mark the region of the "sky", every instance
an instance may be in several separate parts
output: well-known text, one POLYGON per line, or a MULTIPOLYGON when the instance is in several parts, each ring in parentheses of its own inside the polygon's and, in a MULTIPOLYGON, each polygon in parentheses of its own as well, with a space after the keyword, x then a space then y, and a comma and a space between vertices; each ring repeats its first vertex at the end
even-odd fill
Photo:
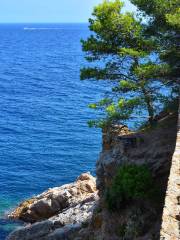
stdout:
MULTIPOLYGON (((0 23, 41 23, 73 23, 88 22, 88 19, 91 15, 93 7, 98 4, 104 0, 0 0, 0 23)), ((127 10, 135 10, 128 0, 124 0, 125 4, 127 10)))

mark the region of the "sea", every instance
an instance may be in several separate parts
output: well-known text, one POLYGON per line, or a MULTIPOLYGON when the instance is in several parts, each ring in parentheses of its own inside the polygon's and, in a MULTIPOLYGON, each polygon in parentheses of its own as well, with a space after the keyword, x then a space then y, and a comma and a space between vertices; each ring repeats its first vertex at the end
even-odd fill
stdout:
POLYGON ((88 108, 88 104, 96 101, 101 98, 106 88, 105 84, 90 80, 80 81, 80 69, 87 65, 81 45, 80 40, 88 37, 90 33, 87 24, 0 24, 0 240, 5 240, 6 236, 14 229, 19 227, 19 223, 11 222, 6 219, 7 214, 20 202, 50 188, 74 181, 80 173, 89 171, 95 175, 95 163, 101 149, 101 131, 97 129, 88 128, 87 121, 96 117, 96 113, 88 108))

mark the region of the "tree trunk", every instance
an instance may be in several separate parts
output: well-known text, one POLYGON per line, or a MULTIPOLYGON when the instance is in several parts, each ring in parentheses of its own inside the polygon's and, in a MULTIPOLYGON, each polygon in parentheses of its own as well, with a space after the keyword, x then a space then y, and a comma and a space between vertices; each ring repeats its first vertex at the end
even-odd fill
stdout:
POLYGON ((147 104, 147 108, 149 116, 149 122, 150 126, 153 126, 154 124, 154 109, 153 109, 151 97, 149 95, 146 89, 144 87, 142 90, 144 95, 146 104, 147 104))

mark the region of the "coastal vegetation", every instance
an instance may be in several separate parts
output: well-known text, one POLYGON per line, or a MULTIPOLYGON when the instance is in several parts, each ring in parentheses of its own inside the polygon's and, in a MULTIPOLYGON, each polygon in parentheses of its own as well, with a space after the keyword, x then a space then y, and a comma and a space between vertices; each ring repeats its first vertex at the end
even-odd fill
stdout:
POLYGON ((115 210, 120 209, 126 207, 128 203, 129 204, 134 200, 143 200, 152 199, 156 193, 155 183, 154 182, 150 171, 147 166, 144 165, 140 166, 130 164, 128 165, 121 166, 117 169, 117 173, 116 175, 113 179, 111 187, 107 190, 106 199, 107 206, 109 210, 115 210))
POLYGON ((161 154, 163 148, 167 150, 169 144, 174 142, 175 134, 168 144, 164 142, 163 134, 171 128, 170 136, 174 132, 171 121, 175 118, 174 127, 177 134, 177 116, 179 101, 179 81, 180 59, 179 39, 180 31, 180 6, 178 0, 130 0, 138 9, 133 13, 123 11, 123 2, 119 0, 104 1, 94 9, 92 16, 89 20, 89 27, 91 34, 86 40, 82 40, 82 48, 85 53, 85 57, 89 64, 81 70, 81 80, 90 80, 105 81, 108 87, 102 100, 88 104, 90 108, 98 111, 98 118, 89 121, 89 127, 102 127, 104 136, 109 137, 109 146, 105 146, 104 151, 97 164, 97 175, 101 199, 102 221, 108 230, 102 230, 106 240, 109 231, 113 239, 135 239, 148 233, 148 239, 160 239, 160 234, 178 236, 179 212, 177 215, 177 204, 178 194, 169 193, 170 197, 167 199, 167 186, 168 178, 173 182, 177 180, 173 178, 173 173, 177 172, 179 157, 174 159, 178 162, 173 164, 173 169, 169 178, 169 172, 172 156, 175 146, 167 153, 161 154), (118 133, 118 126, 127 125, 135 130, 124 137, 122 132, 118 133), (172 221, 175 227, 169 231, 168 226, 172 221), (115 226, 113 230, 108 228, 113 222, 115 226), (174 209, 168 213, 166 206, 174 209), (117 128, 115 136, 112 128, 117 128), (162 221, 163 231, 160 231, 162 221), (164 219, 163 207, 166 215, 164 219), (155 229, 155 222, 159 228, 155 229), (156 160, 152 165, 154 156, 156 160), (136 143, 134 148, 132 141, 136 143), (107 220, 111 218, 117 220, 107 220))
POLYGON ((178 34, 180 25, 178 20, 179 18, 179 6, 177 0, 166 1, 158 0, 149 1, 145 0, 131 0, 137 7, 137 13, 123 12, 123 4, 120 0, 110 1, 106 1, 94 8, 92 16, 89 20, 89 28, 92 33, 87 40, 82 40, 82 46, 83 50, 86 54, 87 61, 90 62, 89 66, 81 69, 81 80, 85 79, 106 80, 111 88, 104 98, 98 102, 89 104, 90 108, 100 111, 100 118, 90 121, 88 125, 103 128, 118 123, 136 122, 136 124, 144 122, 153 127, 156 122, 156 115, 163 111, 166 106, 178 96, 178 68, 179 70, 178 34))

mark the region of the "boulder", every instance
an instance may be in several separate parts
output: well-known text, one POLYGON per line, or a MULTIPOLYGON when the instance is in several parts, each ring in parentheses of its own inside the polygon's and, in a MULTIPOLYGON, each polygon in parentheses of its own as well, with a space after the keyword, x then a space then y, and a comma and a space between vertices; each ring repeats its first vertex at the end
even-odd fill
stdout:
POLYGON ((42 220, 47 219, 57 214, 66 208, 71 208, 69 207, 75 206, 92 197, 97 192, 96 187, 96 180, 93 176, 88 173, 83 173, 85 174, 80 175, 74 183, 64 185, 60 187, 56 187, 49 190, 31 199, 27 200, 22 203, 10 214, 7 216, 11 219, 21 220, 25 222, 32 223, 42 220))
POLYGON ((62 240, 69 240, 74 239, 78 236, 78 232, 89 222, 92 217, 92 215, 98 201, 98 193, 96 189, 96 179, 88 173, 85 173, 80 176, 77 179, 74 183, 64 185, 60 187, 56 187, 49 190, 29 200, 27 200, 20 204, 9 216, 10 219, 22 220, 28 224, 24 227, 19 228, 13 232, 8 236, 7 240, 62 240))

